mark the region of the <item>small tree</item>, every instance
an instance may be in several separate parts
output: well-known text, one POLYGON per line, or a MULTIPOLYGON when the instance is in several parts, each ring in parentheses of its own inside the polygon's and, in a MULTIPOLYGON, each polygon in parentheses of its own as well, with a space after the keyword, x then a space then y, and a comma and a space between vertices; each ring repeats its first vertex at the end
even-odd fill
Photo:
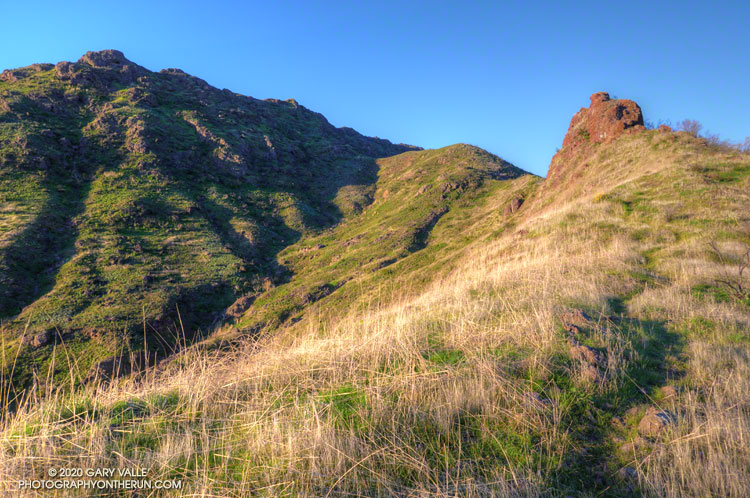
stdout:
POLYGON ((702 127, 701 123, 696 120, 686 119, 678 123, 678 129, 686 132, 696 137, 698 136, 700 131, 702 127))
POLYGON ((742 255, 732 257, 725 254, 719 249, 716 243, 713 241, 709 244, 712 251, 723 267, 723 273, 720 278, 716 279, 717 283, 723 285, 733 297, 740 301, 750 305, 750 288, 745 281, 747 277, 745 273, 750 267, 750 245, 745 245, 742 255), (733 266, 734 270, 728 270, 733 266))

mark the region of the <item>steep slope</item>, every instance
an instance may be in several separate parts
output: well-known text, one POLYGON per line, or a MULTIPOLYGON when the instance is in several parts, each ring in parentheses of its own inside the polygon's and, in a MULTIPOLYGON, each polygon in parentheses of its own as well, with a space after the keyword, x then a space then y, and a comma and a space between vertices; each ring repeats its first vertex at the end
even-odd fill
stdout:
MULTIPOLYGON (((457 256, 471 244, 497 236, 513 221, 503 210, 512 200, 531 190, 541 180, 476 147, 461 144, 437 150, 410 152, 378 161, 378 180, 373 186, 373 201, 361 213, 318 235, 306 238, 280 252, 278 262, 294 274, 289 282, 262 293, 244 297, 231 310, 236 325, 228 330, 230 336, 239 332, 243 335, 263 329, 272 330, 285 322, 295 323, 303 318, 322 314, 332 319, 359 304, 370 301, 377 295, 388 294, 393 299, 423 289, 426 284, 449 271, 457 256), (250 307, 243 313, 242 304, 250 307)), ((217 337, 226 340, 227 334, 220 332, 217 337)), ((340 195, 349 195, 345 188, 340 195)))
POLYGON ((79 378, 85 377, 91 364, 119 352, 149 349, 162 355, 173 351, 194 332, 209 327, 239 295, 288 280, 290 272, 275 261, 277 252, 302 237, 334 225, 366 206, 378 170, 374 159, 416 149, 362 136, 350 129, 333 127, 321 116, 291 101, 262 101, 213 88, 201 80, 172 69, 154 73, 131 62, 117 51, 89 52, 76 63, 41 64, 2 73, 0 79, 0 316, 3 320, 4 358, 16 358, 14 372, 17 385, 30 385, 35 375, 68 378, 71 367, 79 378))

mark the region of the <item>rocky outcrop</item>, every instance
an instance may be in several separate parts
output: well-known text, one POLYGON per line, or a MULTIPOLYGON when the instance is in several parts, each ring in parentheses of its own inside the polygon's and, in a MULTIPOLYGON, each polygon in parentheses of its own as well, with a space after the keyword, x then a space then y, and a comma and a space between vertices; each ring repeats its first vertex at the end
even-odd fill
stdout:
POLYGON ((39 72, 47 71, 55 67, 51 64, 39 63, 23 68, 3 70, 0 74, 0 81, 14 82, 39 72))
POLYGON ((556 153, 552 160, 547 178, 553 181, 560 176, 564 168, 564 164, 581 150, 595 143, 607 143, 626 133, 632 133, 645 130, 643 115, 640 107, 633 100, 619 99, 611 99, 607 92, 597 92, 590 97, 590 106, 586 108, 581 108, 572 118, 561 149, 556 153))
POLYGON ((131 84, 141 77, 147 75, 149 71, 127 59, 122 52, 115 50, 89 51, 75 63, 64 61, 54 66, 57 75, 60 79, 69 81, 75 86, 90 86, 105 89, 115 82, 122 84, 131 84))
POLYGON ((115 50, 103 50, 101 51, 90 51, 83 55, 78 61, 79 64, 86 64, 95 67, 113 67, 134 64, 126 58, 122 52, 115 50))
POLYGON ((612 100, 607 92, 597 92, 590 97, 591 104, 589 108, 583 108, 573 116, 567 133, 563 142, 563 147, 570 147, 583 142, 589 141, 602 143, 613 140, 628 130, 645 130, 642 112, 639 106, 633 100, 618 99, 612 100))

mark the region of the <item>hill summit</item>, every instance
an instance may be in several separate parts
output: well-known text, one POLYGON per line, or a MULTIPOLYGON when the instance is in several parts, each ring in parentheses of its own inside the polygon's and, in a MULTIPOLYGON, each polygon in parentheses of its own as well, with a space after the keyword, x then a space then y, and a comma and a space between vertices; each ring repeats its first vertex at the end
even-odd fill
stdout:
POLYGON ((547 177, 554 183, 555 178, 559 176, 561 165, 573 158, 587 145, 611 142, 624 133, 635 133, 645 130, 642 112, 638 104, 631 100, 621 99, 611 99, 607 92, 597 92, 590 96, 591 105, 587 108, 581 108, 572 118, 561 148, 552 159, 547 177))

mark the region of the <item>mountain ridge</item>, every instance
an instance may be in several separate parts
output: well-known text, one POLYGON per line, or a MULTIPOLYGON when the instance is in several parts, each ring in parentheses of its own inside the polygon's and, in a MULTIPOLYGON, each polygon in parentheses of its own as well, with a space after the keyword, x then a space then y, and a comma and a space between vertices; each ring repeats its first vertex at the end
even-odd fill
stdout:
MULTIPOLYGON (((123 355, 150 348, 162 356, 172 353, 187 328, 189 336, 211 328, 237 300, 247 303, 252 295, 288 281, 293 275, 274 255, 284 247, 360 214, 374 202, 380 158, 422 149, 362 136, 350 128, 334 128, 322 115, 308 110, 293 100, 258 100, 211 87, 205 81, 173 69, 152 72, 128 60, 120 51, 87 52, 77 63, 40 64, 1 73, 0 97, 6 109, 0 117, 5 202, 12 206, 4 236, 10 244, 0 250, 4 289, 0 295, 6 330, 23 345, 9 348, 32 368, 14 371, 26 386, 50 363, 63 376, 69 360, 54 350, 58 342, 80 352, 78 377, 83 380, 123 355)), ((525 173, 483 151, 456 146, 466 154, 437 165, 445 174, 436 178, 440 191, 424 213, 417 209, 401 218, 406 231, 387 259, 396 259, 422 248, 428 232, 456 198, 475 193, 485 179, 499 180, 525 173), (464 168, 462 160, 477 165, 464 168)), ((326 294, 329 284, 320 283, 301 296, 326 294)))

